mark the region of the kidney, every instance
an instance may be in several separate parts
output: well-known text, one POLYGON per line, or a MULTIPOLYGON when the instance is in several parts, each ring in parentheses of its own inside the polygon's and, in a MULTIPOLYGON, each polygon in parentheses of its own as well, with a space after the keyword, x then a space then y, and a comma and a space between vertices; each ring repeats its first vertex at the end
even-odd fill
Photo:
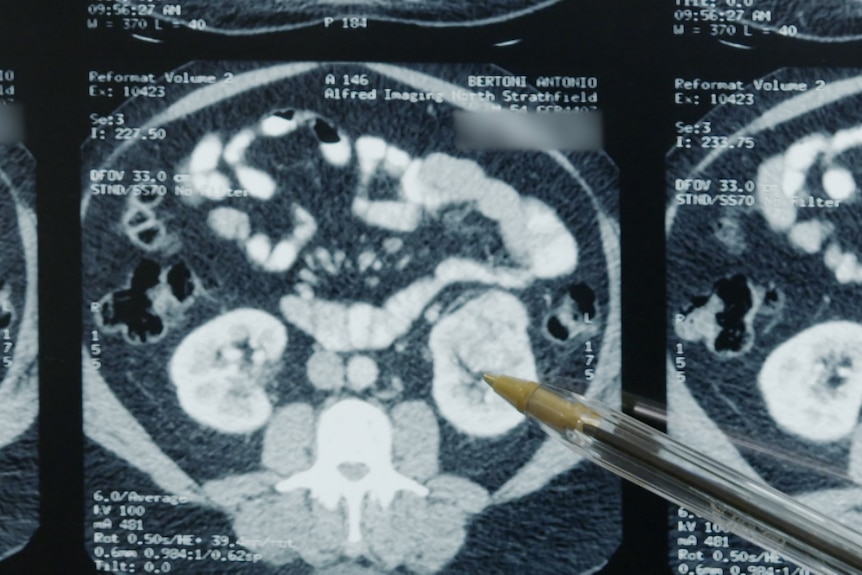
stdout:
POLYGON ((496 290, 487 292, 471 300, 449 315, 443 318, 432 328, 429 338, 429 346, 433 359, 432 395, 442 416, 461 432, 478 437, 489 438, 505 434, 525 420, 521 414, 492 390, 481 378, 484 372, 501 373, 531 380, 537 380, 535 361, 527 331, 529 319, 523 304, 514 296, 506 292, 496 290))
POLYGON ((174 352, 168 366, 169 376, 175 387, 180 407, 195 421, 220 432, 230 434, 242 434, 254 432, 264 426, 272 414, 272 405, 266 389, 282 365, 280 359, 287 345, 288 337, 284 324, 276 317, 264 311, 251 308, 238 308, 216 317, 196 328, 182 340, 174 352))
POLYGON ((831 321, 815 325, 800 332, 780 345, 766 358, 758 377, 758 385, 768 411, 780 428, 791 434, 815 442, 830 442, 848 437, 858 425, 860 409, 862 405, 862 324, 849 321, 831 321))

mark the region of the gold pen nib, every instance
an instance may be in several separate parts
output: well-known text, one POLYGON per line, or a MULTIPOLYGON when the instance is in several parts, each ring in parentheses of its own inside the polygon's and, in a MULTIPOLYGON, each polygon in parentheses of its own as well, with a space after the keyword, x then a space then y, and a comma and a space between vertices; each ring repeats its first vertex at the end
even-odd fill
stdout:
POLYGON ((601 419, 600 415, 577 399, 577 395, 572 394, 572 397, 565 397, 557 391, 544 387, 539 383, 502 375, 486 374, 482 377, 493 389, 498 394, 522 413, 530 416, 558 431, 569 429, 575 429, 582 431, 585 424, 597 425, 601 419))
POLYGON ((483 378, 494 390, 498 394, 515 407, 519 412, 524 413, 529 399, 535 391, 540 386, 538 383, 519 379, 507 376, 490 374, 484 374, 483 378))

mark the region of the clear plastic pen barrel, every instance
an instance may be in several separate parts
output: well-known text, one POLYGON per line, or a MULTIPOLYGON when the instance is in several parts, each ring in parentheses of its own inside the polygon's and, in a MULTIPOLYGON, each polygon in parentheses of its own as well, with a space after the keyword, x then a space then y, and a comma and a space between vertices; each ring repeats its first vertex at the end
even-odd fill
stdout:
POLYGON ((541 393, 531 396, 525 411, 552 435, 557 435, 576 451, 623 477, 723 527, 816 573, 829 574, 862 574, 862 535, 825 516, 761 482, 753 480, 677 442, 668 436, 632 418, 581 396, 558 390, 553 392, 583 406, 578 424, 571 426, 560 423, 565 418, 537 417, 553 403, 544 400, 541 393))

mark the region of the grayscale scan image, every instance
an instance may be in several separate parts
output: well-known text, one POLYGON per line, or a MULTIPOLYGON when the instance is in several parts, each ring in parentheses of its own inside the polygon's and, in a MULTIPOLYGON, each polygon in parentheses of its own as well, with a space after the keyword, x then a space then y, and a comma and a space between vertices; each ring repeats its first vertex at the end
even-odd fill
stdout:
MULTIPOLYGON (((760 31, 810 41, 825 43, 841 42, 862 39, 862 1, 858 0, 724 0, 720 9, 712 9, 712 17, 702 19, 720 27, 745 25, 760 31)), ((720 30, 719 35, 728 35, 728 30, 720 30)))
MULTIPOLYGON (((206 0, 119 0, 119 4, 103 14, 131 16, 135 19, 149 16, 166 23, 219 34, 242 35, 277 32, 320 24, 328 28, 365 28, 369 20, 437 27, 458 26, 482 26, 521 17, 563 0, 492 0, 481 2, 465 0, 413 0, 409 1, 393 0, 287 0, 275 2, 263 0, 222 0, 218 2, 206 0)), ((123 29, 134 31, 144 24, 124 25, 123 29)))
MULTIPOLYGON (((37 432, 38 395, 37 280, 37 237, 35 207, 35 161, 22 144, 0 143, 0 198, 3 208, 0 212, 0 314, 0 479, 0 559, 21 549, 29 540, 38 525, 39 518, 37 432)), ((5 131, 6 125, 0 125, 0 130, 5 131)))
POLYGON ((98 568, 111 572, 363 575, 393 574, 592 573, 604 565, 620 541, 619 483, 540 433, 481 381, 483 371, 583 380, 587 395, 619 403, 619 259, 616 168, 602 151, 467 148, 456 146, 455 113, 501 113, 514 103, 532 118, 549 94, 494 66, 202 62, 145 78, 99 72, 90 79, 149 82, 146 91, 105 115, 93 115, 93 137, 84 144, 82 212, 85 315, 83 341, 88 549, 98 568))
MULTIPOLYGON (((843 69, 784 69, 749 83, 712 83, 712 93, 699 96, 719 101, 712 111, 693 124, 678 123, 676 147, 668 156, 669 206, 667 210, 668 380, 669 429, 673 435, 855 528, 862 530, 862 427, 859 420, 862 403, 862 209, 859 186, 862 169, 862 71, 843 69)), ((738 551, 722 528, 698 520, 683 510, 672 516, 671 560, 694 570, 697 564, 742 568, 782 564, 780 559, 747 546, 738 551)))

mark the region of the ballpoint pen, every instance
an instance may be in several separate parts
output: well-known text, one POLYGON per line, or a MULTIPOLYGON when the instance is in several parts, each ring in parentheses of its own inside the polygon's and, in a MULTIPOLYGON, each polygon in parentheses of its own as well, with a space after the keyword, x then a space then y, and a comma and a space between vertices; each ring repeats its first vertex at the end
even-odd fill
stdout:
POLYGON ((862 535, 761 482, 754 480, 692 449, 663 433, 619 411, 609 408, 594 400, 563 389, 501 375, 485 374, 484 379, 500 395, 520 411, 538 423, 546 433, 561 440, 573 450, 614 473, 733 532, 814 572, 826 575, 862 575, 862 535))

